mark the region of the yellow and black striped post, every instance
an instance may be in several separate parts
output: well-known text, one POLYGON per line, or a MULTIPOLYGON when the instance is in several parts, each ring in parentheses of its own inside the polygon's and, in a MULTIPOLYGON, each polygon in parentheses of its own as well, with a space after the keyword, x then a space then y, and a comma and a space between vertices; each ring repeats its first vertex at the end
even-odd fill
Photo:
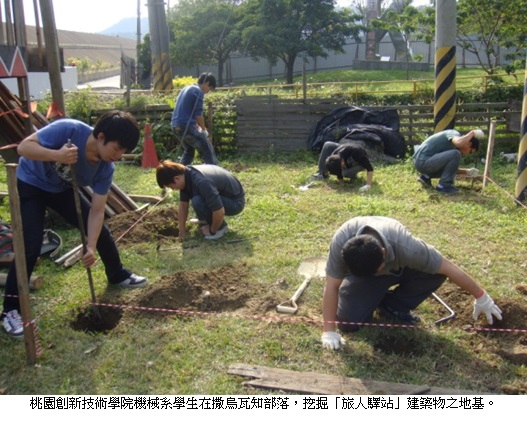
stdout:
POLYGON ((456 70, 456 19, 457 11, 456 0, 436 0, 436 40, 435 63, 435 84, 434 107, 434 132, 439 132, 448 129, 453 129, 455 125, 456 103, 456 88, 455 84, 456 70))
POLYGON ((152 85, 155 90, 169 90, 173 89, 172 82, 172 76, 169 53, 161 52, 152 58, 152 85))
POLYGON ((169 90, 173 89, 172 82, 172 73, 169 52, 169 40, 168 29, 163 0, 148 0, 149 22, 151 40, 152 74, 152 82, 154 90, 158 91, 169 90))
POLYGON ((520 141, 518 152, 518 175, 515 188, 515 196, 518 201, 524 201, 527 193, 527 62, 526 64, 526 74, 524 83, 524 87, 521 122, 520 141))
POLYGON ((439 132, 448 129, 453 129, 455 125, 456 103, 456 87, 455 83, 456 71, 456 46, 451 46, 436 49, 435 65, 436 63, 435 84, 434 109, 434 132, 439 132))

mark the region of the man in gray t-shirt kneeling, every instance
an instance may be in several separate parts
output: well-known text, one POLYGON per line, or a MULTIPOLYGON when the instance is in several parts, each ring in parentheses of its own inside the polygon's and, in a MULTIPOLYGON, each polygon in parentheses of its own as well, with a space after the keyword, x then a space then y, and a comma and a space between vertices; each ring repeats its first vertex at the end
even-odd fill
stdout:
POLYGON ((413 324, 419 322, 419 318, 411 312, 438 288, 448 278, 455 284, 475 297, 473 316, 475 320, 482 312, 486 315, 488 323, 492 324, 494 317, 501 321, 501 310, 475 280, 433 247, 422 240, 413 236, 401 223, 391 218, 378 216, 354 217, 342 225, 332 237, 326 269, 326 281, 323 300, 324 331, 322 335, 322 346, 338 350, 343 342, 341 335, 335 331, 338 323, 340 331, 356 331, 361 323, 368 322, 376 309, 400 322, 413 324))
POLYGON ((224 216, 232 216, 241 213, 245 206, 245 193, 243 187, 237 178, 228 171, 218 166, 205 164, 201 165, 189 166, 166 160, 157 165, 156 177, 159 187, 163 188, 167 187, 180 191, 180 200, 178 214, 179 240, 184 240, 186 233, 186 222, 189 210, 190 201, 198 218, 205 239, 213 240, 223 237, 228 229, 224 216))

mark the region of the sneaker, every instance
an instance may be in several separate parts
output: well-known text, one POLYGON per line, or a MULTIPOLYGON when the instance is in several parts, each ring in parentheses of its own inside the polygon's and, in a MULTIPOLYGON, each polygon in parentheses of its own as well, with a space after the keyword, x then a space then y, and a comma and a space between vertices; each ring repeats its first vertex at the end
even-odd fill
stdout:
POLYGON ((425 186, 429 187, 433 187, 432 186, 431 178, 428 176, 424 174, 421 174, 418 178, 417 180, 425 186))
POLYGON ((323 173, 320 172, 313 174, 310 176, 314 179, 319 180, 323 180, 328 179, 329 175, 327 173, 323 173))
POLYGON ((436 191, 447 194, 455 194, 459 192, 459 189, 453 186, 445 186, 439 185, 436 187, 436 191))
POLYGON ((122 281, 117 283, 113 283, 110 285, 115 286, 117 286, 125 288, 141 288, 146 286, 148 281, 147 282, 147 278, 143 277, 137 275, 132 273, 129 277, 122 281))
POLYGON ((15 338, 22 338, 24 330, 23 323, 20 315, 16 309, 8 312, 3 319, 3 324, 4 328, 8 335, 15 338))
POLYGON ((381 315, 387 318, 394 318, 404 323, 409 324, 416 324, 421 321, 419 316, 415 315, 409 311, 398 311, 390 307, 383 303, 378 305, 379 312, 380 310, 381 315))
POLYGON ((228 230, 228 226, 227 223, 223 223, 225 224, 213 235, 205 235, 204 238, 210 240, 215 240, 220 238, 223 237, 228 230))

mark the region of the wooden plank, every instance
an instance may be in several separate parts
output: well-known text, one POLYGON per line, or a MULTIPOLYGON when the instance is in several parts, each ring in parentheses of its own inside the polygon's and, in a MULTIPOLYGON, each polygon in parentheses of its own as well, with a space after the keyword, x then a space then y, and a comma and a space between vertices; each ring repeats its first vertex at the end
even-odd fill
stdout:
POLYGON ((121 203, 127 207, 128 207, 128 210, 133 211, 137 210, 140 207, 119 187, 116 183, 112 183, 111 189, 112 191, 116 196, 116 197, 120 199, 121 203))
MULTIPOLYGON (((91 204, 91 199, 93 192, 93 190, 89 187, 85 187, 78 190, 81 196, 86 203, 91 204)), ((105 216, 107 217, 111 217, 115 215, 116 214, 112 207, 107 203, 105 206, 105 216)))
POLYGON ((123 160, 134 161, 139 159, 143 155, 139 154, 123 154, 122 158, 121 159, 123 160))
POLYGON ((163 199, 163 198, 155 196, 145 195, 138 195, 130 194, 129 197, 136 202, 140 202, 151 203, 155 204, 160 203, 163 199))
POLYGON ((122 199, 119 198, 114 192, 110 191, 108 195, 107 202, 108 205, 113 209, 116 214, 120 214, 129 211, 129 210, 125 205, 122 199))
POLYGON ((72 266, 76 263, 82 258, 83 252, 82 247, 81 249, 69 257, 64 261, 63 266, 67 268, 72 266))
MULTIPOLYGON (((43 281, 42 277, 34 275, 31 275, 29 283, 29 289, 33 290, 37 290, 42 288, 43 281)), ((5 273, 0 273, 0 287, 5 287, 7 278, 7 274, 5 273)))
POLYGON ((55 263, 58 264, 62 264, 68 259, 74 255, 75 255, 82 252, 82 244, 81 244, 64 254, 60 257, 55 260, 55 263))
MULTIPOLYGON (((111 217, 117 214, 120 214, 129 211, 135 211, 140 207, 121 189, 113 182, 108 193, 108 198, 107 203, 105 209, 105 213, 107 217, 111 217)), ((82 196, 86 198, 89 202, 93 193, 92 188, 88 186, 80 190, 82 196)))
POLYGON ((332 375, 310 372, 299 372, 282 369, 273 368, 243 364, 234 364, 229 367, 228 374, 252 378, 253 379, 242 384, 259 388, 280 390, 300 394, 347 395, 407 395, 428 394, 437 395, 441 394, 456 395, 475 395, 474 391, 450 389, 425 385, 416 385, 343 377, 332 375))

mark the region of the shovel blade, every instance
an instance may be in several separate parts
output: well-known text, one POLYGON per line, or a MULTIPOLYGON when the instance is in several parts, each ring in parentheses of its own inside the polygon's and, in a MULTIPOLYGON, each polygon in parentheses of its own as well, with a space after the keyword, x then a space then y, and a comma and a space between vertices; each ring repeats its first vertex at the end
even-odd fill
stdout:
POLYGON ((294 314, 297 312, 298 308, 295 302, 289 301, 281 304, 277 305, 276 309, 278 313, 294 314))
POLYGON ((325 271, 326 261, 327 261, 325 257, 318 256, 316 257, 311 257, 304 260, 300 265, 298 269, 298 274, 306 277, 321 278, 325 277, 325 271))

